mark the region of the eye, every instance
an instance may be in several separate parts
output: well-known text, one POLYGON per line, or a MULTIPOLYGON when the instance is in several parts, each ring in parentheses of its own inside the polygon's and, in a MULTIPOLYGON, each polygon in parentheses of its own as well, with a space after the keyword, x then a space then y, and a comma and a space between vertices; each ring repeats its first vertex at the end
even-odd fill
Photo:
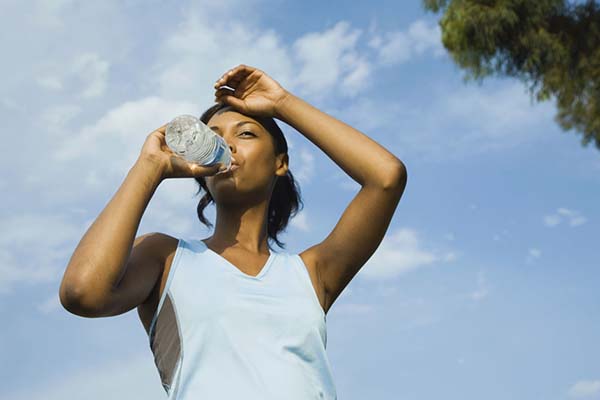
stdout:
POLYGON ((257 136, 253 134, 253 133, 249 131, 245 131, 241 133, 241 135, 245 134, 249 134, 253 136, 257 136))

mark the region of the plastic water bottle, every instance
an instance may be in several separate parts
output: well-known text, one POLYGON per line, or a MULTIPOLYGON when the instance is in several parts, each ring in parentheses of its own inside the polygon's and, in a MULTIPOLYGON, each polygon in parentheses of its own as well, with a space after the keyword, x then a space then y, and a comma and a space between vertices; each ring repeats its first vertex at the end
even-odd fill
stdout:
POLYGON ((221 162, 227 169, 218 173, 225 173, 229 171, 232 165, 232 156, 228 145, 225 140, 196 117, 191 115, 181 115, 176 117, 167 125, 166 130, 165 140, 170 149, 175 153, 181 156, 188 161, 194 163, 204 166, 211 166, 221 162))

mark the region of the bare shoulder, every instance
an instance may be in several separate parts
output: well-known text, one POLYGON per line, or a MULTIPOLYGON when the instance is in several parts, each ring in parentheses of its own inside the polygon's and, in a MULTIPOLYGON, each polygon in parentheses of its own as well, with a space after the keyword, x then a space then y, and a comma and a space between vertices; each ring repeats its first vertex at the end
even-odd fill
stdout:
POLYGON ((319 270, 318 250, 317 245, 311 247, 306 249, 299 254, 309 273, 313 286, 324 312, 327 313, 329 309, 325 288, 320 275, 319 270))
POLYGON ((157 263, 161 266, 161 273, 163 272, 165 264, 169 257, 174 254, 178 243, 178 239, 166 234, 158 232, 152 232, 140 236, 135 239, 131 255, 131 257, 145 260, 150 259, 157 263))

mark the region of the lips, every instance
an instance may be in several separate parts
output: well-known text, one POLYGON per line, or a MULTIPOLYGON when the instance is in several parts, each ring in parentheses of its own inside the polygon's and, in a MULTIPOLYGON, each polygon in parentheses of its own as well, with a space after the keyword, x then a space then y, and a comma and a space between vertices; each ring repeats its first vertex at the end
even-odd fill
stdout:
POLYGON ((234 170, 239 168, 240 167, 238 162, 237 161, 234 157, 231 157, 231 163, 230 170, 234 170))
POLYGON ((232 157, 232 161, 230 164, 229 168, 220 172, 219 172, 215 175, 227 175, 236 170, 241 167, 240 166, 232 157))

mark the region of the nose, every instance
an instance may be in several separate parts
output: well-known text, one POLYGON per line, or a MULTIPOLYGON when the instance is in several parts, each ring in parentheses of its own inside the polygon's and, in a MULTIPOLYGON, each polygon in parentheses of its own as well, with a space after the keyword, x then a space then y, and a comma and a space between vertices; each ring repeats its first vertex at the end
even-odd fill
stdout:
POLYGON ((235 155, 235 146, 231 143, 227 143, 228 146, 231 153, 232 159, 232 161, 236 162, 235 155))

